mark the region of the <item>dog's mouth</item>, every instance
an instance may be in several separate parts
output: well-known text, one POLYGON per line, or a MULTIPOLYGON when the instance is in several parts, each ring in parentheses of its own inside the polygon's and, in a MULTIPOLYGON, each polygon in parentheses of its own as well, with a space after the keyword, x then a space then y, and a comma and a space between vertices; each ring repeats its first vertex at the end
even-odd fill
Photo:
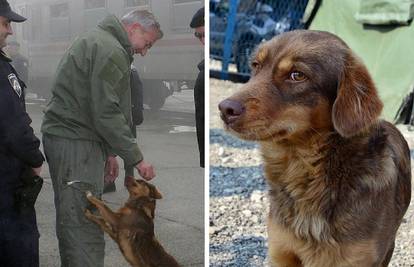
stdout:
POLYGON ((268 129, 257 129, 255 132, 255 129, 251 129, 248 131, 241 132, 237 132, 230 130, 230 132, 231 132, 240 138, 249 141, 260 141, 258 142, 267 141, 271 141, 276 142, 282 140, 287 139, 289 135, 289 131, 284 129, 278 131, 272 132, 268 131, 268 129))
POLYGON ((147 197, 151 196, 150 195, 150 190, 146 184, 145 183, 145 182, 137 180, 133 177, 132 176, 128 176, 125 180, 125 185, 130 195, 130 198, 147 197))
POLYGON ((270 140, 273 141, 278 141, 287 138, 291 134, 292 129, 288 127, 276 127, 263 121, 255 120, 242 122, 241 121, 230 123, 224 122, 224 128, 225 130, 241 139, 249 141, 266 141, 270 140))
POLYGON ((236 118, 228 117, 226 117, 221 111, 220 113, 220 117, 223 122, 226 126, 230 127, 234 125, 236 121, 236 118))
POLYGON ((243 123, 239 120, 241 119, 229 121, 228 119, 221 114, 221 118, 223 122, 224 128, 225 130, 234 132, 235 133, 240 133, 244 132, 244 130, 243 123))
POLYGON ((221 107, 221 118, 224 123, 224 129, 241 139, 251 141, 268 142, 266 141, 277 142, 291 140, 299 138, 301 134, 305 133, 311 128, 313 129, 311 117, 311 108, 304 106, 284 106, 280 105, 275 107, 267 108, 263 107, 252 101, 247 104, 243 103, 242 106, 243 107, 242 112, 232 112, 231 108, 226 109, 224 104, 221 107))
POLYGON ((279 119, 276 112, 267 112, 261 108, 260 101, 256 98, 249 98, 244 101, 228 98, 219 103, 220 117, 224 124, 224 129, 242 139, 253 141, 260 141, 268 139, 280 139, 287 135, 289 131, 282 125, 279 126, 279 119))

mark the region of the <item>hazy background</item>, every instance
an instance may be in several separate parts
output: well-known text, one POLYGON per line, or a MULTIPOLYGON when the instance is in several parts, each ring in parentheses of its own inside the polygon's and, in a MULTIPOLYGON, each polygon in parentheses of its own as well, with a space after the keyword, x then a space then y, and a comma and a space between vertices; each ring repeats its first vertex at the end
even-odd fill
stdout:
POLYGON ((203 57, 203 48, 193 34, 193 30, 189 28, 189 23, 195 11, 202 7, 204 1, 174 0, 170 1, 162 0, 72 0, 68 1, 56 0, 10 0, 11 7, 20 14, 29 19, 23 23, 11 23, 15 34, 8 39, 15 40, 21 44, 20 53, 29 59, 29 79, 27 83, 29 92, 35 93, 39 96, 45 98, 49 97, 51 81, 57 65, 62 55, 77 35, 96 26, 100 20, 110 13, 114 14, 119 17, 134 9, 140 9, 149 10, 154 13, 161 25, 164 35, 163 39, 158 41, 149 52, 146 57, 136 56, 134 63, 137 67, 144 83, 146 103, 158 108, 169 94, 180 89, 192 89, 198 71, 196 67, 203 57))

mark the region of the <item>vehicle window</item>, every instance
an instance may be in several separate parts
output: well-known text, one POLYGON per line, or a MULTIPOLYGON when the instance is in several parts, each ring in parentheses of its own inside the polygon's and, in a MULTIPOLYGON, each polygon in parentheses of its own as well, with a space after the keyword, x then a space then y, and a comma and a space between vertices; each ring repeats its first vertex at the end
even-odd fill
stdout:
POLYGON ((87 9, 92 9, 101 8, 105 8, 106 4, 106 1, 104 0, 85 0, 84 5, 86 10, 87 9))
POLYGON ((132 7, 143 6, 147 6, 149 1, 147 0, 124 0, 124 6, 127 7, 132 7))

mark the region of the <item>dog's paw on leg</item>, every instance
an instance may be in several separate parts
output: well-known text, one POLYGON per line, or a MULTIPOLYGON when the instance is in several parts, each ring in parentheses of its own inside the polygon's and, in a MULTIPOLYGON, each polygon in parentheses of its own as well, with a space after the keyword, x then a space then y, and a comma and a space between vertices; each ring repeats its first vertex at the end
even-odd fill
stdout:
POLYGON ((84 213, 87 218, 91 218, 93 216, 92 212, 88 209, 86 209, 85 208, 84 213))
POLYGON ((86 193, 86 197, 89 198, 93 197, 93 194, 89 191, 84 192, 86 193))

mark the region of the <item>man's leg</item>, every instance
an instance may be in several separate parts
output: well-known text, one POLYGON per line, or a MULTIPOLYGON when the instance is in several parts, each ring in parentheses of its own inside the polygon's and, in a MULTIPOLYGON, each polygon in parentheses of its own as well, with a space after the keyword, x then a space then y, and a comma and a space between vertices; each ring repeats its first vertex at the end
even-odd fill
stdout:
POLYGON ((56 227, 62 266, 79 267, 104 267, 104 249, 105 245, 104 240, 103 233, 99 227, 87 219, 84 214, 86 207, 90 208, 90 205, 85 196, 85 191, 91 191, 96 197, 101 197, 103 185, 104 155, 103 149, 99 143, 95 142, 76 140, 72 140, 45 135, 43 144, 49 167, 55 195, 56 219, 56 227))

